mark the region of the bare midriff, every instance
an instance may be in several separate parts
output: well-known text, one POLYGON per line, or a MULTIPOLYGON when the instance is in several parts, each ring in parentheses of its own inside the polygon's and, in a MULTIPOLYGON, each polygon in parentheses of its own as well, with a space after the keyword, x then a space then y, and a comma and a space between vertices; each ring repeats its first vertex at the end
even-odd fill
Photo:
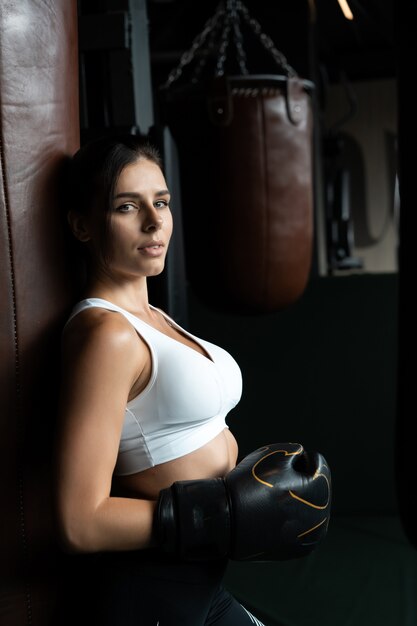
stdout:
POLYGON ((158 465, 140 472, 124 476, 115 476, 113 480, 112 495, 150 499, 157 499, 161 489, 171 486, 173 482, 181 480, 189 480, 211 478, 224 476, 235 467, 238 453, 237 441, 227 427, 221 432, 215 438, 196 450, 179 458, 158 465))

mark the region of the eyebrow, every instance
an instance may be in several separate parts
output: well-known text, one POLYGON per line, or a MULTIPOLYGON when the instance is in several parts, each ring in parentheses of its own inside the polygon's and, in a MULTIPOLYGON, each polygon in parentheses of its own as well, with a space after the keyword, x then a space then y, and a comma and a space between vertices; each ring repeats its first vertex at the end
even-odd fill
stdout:
MULTIPOLYGON (((122 192, 114 196, 114 199, 125 198, 135 198, 140 199, 144 196, 141 196, 143 195, 136 192, 122 192)), ((160 196, 170 195, 170 194, 169 190, 165 189, 163 190, 157 191, 155 194, 156 197, 162 197, 160 196)))

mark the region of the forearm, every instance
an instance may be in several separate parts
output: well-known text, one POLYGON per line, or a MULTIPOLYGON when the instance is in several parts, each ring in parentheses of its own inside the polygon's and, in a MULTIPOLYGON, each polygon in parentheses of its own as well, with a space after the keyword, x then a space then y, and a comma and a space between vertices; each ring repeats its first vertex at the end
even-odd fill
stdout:
POLYGON ((152 532, 155 502, 149 500, 113 497, 107 497, 94 510, 81 512, 78 508, 76 513, 62 516, 61 523, 62 536, 65 547, 72 552, 88 552, 133 550, 147 548, 153 546, 152 532))

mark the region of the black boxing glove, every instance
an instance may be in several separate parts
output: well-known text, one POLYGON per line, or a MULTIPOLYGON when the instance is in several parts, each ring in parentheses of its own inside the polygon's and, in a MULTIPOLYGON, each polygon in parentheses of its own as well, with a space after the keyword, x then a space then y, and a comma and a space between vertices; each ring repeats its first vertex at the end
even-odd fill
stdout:
POLYGON ((241 561, 271 561, 295 558, 309 554, 326 536, 329 520, 331 497, 331 477, 329 468, 323 456, 317 452, 309 453, 304 450, 302 445, 294 443, 277 443, 260 448, 249 454, 230 472, 223 478, 177 481, 170 487, 161 491, 157 503, 154 520, 154 531, 156 542, 160 548, 185 560, 205 560, 226 557, 241 561))

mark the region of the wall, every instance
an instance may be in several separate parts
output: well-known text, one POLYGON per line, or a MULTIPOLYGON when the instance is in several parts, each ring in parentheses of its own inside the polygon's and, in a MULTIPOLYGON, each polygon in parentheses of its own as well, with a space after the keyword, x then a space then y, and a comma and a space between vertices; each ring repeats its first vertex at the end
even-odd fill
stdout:
POLYGON ((325 132, 339 132, 345 141, 344 151, 341 161, 350 170, 352 187, 351 196, 351 208, 354 227, 354 255, 363 260, 363 271, 374 272, 389 272, 398 270, 398 228, 399 210, 396 190, 397 156, 396 152, 397 136, 397 88, 395 79, 386 79, 350 83, 348 84, 339 83, 330 86, 326 96, 324 119, 325 132))
POLYGON ((190 293, 189 301, 191 330, 196 334, 220 344, 231 352, 241 366, 244 384, 241 402, 229 415, 228 422, 239 443, 241 456, 264 444, 282 441, 302 442, 306 448, 322 452, 332 468, 334 483, 334 513, 395 512, 396 502, 394 479, 394 434, 396 407, 397 307, 397 274, 381 273, 312 279, 302 297, 291 307, 273 314, 246 316, 225 314, 221 310, 221 303, 203 302, 190 293))

